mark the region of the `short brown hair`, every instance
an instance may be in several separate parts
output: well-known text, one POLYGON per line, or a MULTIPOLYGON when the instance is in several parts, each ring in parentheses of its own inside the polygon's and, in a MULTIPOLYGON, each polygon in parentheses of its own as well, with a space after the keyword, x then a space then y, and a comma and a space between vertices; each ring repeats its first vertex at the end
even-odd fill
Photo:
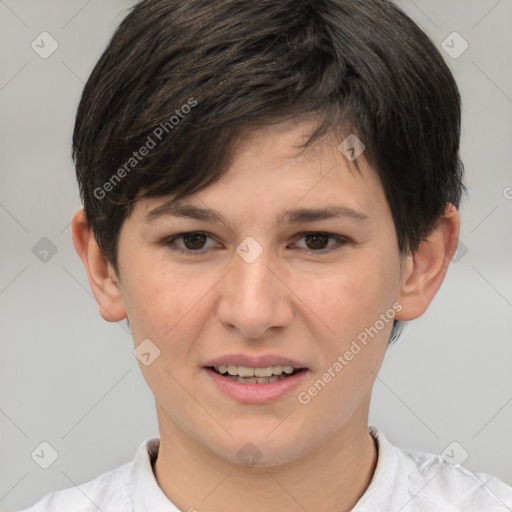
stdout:
POLYGON ((146 0, 136 4, 121 23, 87 81, 77 113, 73 139, 73 155, 80 192, 88 222, 108 260, 118 272, 117 249, 120 228, 138 198, 171 195, 181 198, 207 187, 227 172, 231 149, 241 127, 256 123, 268 123, 307 112, 316 113, 321 122, 308 143, 332 128, 344 128, 364 141, 366 159, 379 176, 392 212, 400 252, 414 251, 442 214, 448 202, 458 207, 464 189, 459 151, 461 113, 459 92, 452 74, 432 41, 404 12, 388 0, 146 0), (145 157, 138 154, 146 146, 145 157))

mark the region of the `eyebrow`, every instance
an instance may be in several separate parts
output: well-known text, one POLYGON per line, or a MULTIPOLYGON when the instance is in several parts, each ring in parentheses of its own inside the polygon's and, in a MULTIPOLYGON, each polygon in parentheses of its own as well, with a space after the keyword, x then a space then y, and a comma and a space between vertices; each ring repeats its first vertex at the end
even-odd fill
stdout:
MULTIPOLYGON (((276 216, 275 223, 277 224, 283 222, 290 224, 296 224, 345 217, 353 220, 364 221, 368 221, 369 217, 365 214, 361 212, 345 206, 328 206, 330 207, 309 209, 301 208, 285 210, 276 216)), ((166 216, 170 216, 195 219, 211 223, 222 223, 231 228, 231 224, 221 213, 209 208, 203 208, 181 202, 183 201, 170 200, 147 213, 144 218, 144 222, 149 223, 166 216)))

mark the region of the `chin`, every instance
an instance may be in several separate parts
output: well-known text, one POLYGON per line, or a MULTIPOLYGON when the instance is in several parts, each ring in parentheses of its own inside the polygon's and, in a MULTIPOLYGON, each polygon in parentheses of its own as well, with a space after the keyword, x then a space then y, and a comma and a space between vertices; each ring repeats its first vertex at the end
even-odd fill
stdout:
POLYGON ((279 433, 279 427, 275 427, 280 423, 274 421, 270 429, 267 422, 244 429, 236 429, 230 430, 229 426, 225 426, 227 430, 234 433, 233 437, 223 436, 222 440, 215 440, 205 439, 204 444, 217 455, 230 462, 239 466, 263 468, 274 467, 292 462, 303 456, 307 450, 307 443, 297 431, 295 436, 292 432, 284 430, 279 433))

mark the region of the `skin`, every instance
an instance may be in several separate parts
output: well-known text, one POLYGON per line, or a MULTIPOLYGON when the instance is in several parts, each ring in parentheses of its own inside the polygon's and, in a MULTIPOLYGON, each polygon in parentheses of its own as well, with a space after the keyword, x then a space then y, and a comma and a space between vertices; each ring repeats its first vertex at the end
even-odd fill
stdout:
POLYGON ((306 406, 296 396, 314 384, 361 333, 397 302, 401 308, 395 318, 407 321, 418 317, 427 309, 443 280, 458 240, 459 220, 457 210, 450 204, 432 232, 413 255, 399 253, 392 216, 377 174, 359 157, 360 174, 338 149, 340 141, 329 134, 302 153, 296 147, 313 128, 312 121, 288 121, 248 132, 239 145, 227 174, 219 181, 187 199, 187 204, 214 209, 226 217, 229 225, 168 216, 146 224, 144 215, 170 198, 141 199, 121 228, 119 243, 119 276, 104 257, 80 209, 71 221, 74 245, 83 262, 102 317, 111 322, 129 318, 135 346, 148 337, 162 352, 150 366, 139 365, 155 399, 162 442, 154 471, 161 489, 180 510, 270 512, 313 510, 323 512, 350 510, 364 493, 372 479, 378 454, 367 428, 372 387, 384 356, 393 322, 389 322, 306 406), (268 404, 244 404, 226 396, 214 385, 203 367, 209 359, 230 353, 277 354, 304 362, 309 370, 300 388, 268 404), (368 219, 337 218, 291 225, 274 220, 286 208, 322 208, 328 205, 343 205, 363 213, 368 219), (190 231, 208 232, 202 254, 181 254, 171 247, 186 248, 183 238, 170 245, 171 236, 190 231), (235 252, 237 247, 248 235, 254 238, 264 251, 254 262, 248 263, 235 252), (248 441, 261 451, 261 458, 253 467, 245 467, 236 454, 248 441), (326 238, 323 244, 304 238, 304 232, 333 233, 347 238, 345 244, 326 238), (340 248, 328 253, 313 253, 326 246, 340 248))

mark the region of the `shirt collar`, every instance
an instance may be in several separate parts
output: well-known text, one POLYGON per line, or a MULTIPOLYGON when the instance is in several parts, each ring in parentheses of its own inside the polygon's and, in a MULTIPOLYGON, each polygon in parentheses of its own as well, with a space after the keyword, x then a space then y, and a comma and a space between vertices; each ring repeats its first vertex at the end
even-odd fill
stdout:
MULTIPOLYGON (((401 494, 407 485, 407 482, 396 482, 396 476, 399 470, 399 462, 395 447, 391 444, 377 427, 369 425, 369 432, 375 442, 378 454, 377 465, 371 483, 352 511, 353 512, 381 511, 383 506, 392 503, 397 494, 401 494), (398 490, 397 485, 404 488, 398 490)), ((160 443, 159 437, 154 437, 146 440, 141 444, 132 463, 131 476, 133 507, 134 512, 176 512, 180 512, 166 496, 158 485, 153 470, 153 464, 157 457, 160 443)))
POLYGON ((158 485, 157 481, 154 474, 152 465, 157 458, 160 442, 159 437, 153 437, 143 442, 140 446, 132 464, 131 477, 133 508, 134 512, 180 512, 166 496, 158 485))
POLYGON ((402 495, 407 488, 407 482, 404 480, 397 481, 396 477, 400 470, 397 448, 392 445, 377 427, 369 425, 369 432, 375 442, 378 456, 377 463, 370 485, 351 512, 380 512, 388 509, 391 504, 395 503, 397 496, 402 495))

